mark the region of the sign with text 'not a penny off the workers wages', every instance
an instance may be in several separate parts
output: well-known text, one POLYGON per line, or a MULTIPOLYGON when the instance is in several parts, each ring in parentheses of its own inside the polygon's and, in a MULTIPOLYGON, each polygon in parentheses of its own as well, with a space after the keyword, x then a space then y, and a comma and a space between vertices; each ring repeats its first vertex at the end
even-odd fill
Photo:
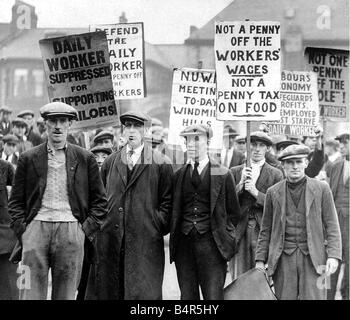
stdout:
POLYGON ((112 77, 113 85, 115 93, 115 99, 121 100, 126 99, 138 99, 146 97, 146 85, 144 67, 144 40, 143 23, 130 23, 106 25, 90 25, 90 31, 103 31, 106 33, 109 51, 112 77))
POLYGON ((231 22, 215 22, 215 38, 214 42, 215 64, 217 76, 217 116, 218 120, 256 120, 260 121, 273 120, 278 120, 280 116, 280 103, 279 94, 281 77, 280 44, 280 23, 267 21, 235 21, 231 22))
POLYGON ((48 94, 50 101, 60 101, 68 104, 74 107, 78 112, 78 120, 73 123, 72 129, 84 129, 104 126, 115 125, 119 123, 119 110, 114 99, 114 95, 111 74, 107 41, 106 36, 104 32, 93 32, 54 38, 41 39, 39 43, 42 56, 48 89, 48 94))
POLYGON ((213 136, 210 142, 209 148, 214 149, 222 149, 223 121, 216 120, 216 76, 214 70, 210 70, 186 68, 174 69, 169 126, 168 143, 176 145, 183 145, 183 138, 179 136, 181 131, 188 126, 196 124, 203 124, 212 128, 213 132, 213 136))
POLYGON ((306 47, 305 52, 305 58, 309 69, 318 74, 318 92, 320 111, 320 116, 326 120, 347 122, 350 119, 349 114, 349 50, 342 50, 323 48, 306 47))
POLYGON ((314 135, 314 130, 319 123, 319 111, 317 87, 317 75, 313 72, 282 71, 281 76, 281 89, 280 93, 281 105, 281 114, 280 121, 276 122, 267 122, 266 124, 271 134, 277 134, 297 136, 310 136, 314 135))

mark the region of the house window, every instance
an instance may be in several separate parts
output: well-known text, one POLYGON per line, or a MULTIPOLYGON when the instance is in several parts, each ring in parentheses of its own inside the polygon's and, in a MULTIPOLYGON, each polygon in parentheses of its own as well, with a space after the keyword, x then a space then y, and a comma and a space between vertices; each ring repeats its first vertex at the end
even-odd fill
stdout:
POLYGON ((27 97, 28 95, 28 70, 23 68, 19 68, 14 70, 14 77, 13 96, 16 97, 27 97))
POLYGON ((32 70, 33 86, 33 95, 36 97, 43 97, 43 87, 44 77, 43 70, 38 69, 34 69, 32 70))

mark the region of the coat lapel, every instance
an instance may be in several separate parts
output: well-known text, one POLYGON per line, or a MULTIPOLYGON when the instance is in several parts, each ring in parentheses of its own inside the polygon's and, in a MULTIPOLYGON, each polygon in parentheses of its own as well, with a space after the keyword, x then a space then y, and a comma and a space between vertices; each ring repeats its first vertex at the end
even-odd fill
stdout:
POLYGON ((316 193, 311 179, 307 177, 307 180, 305 194, 306 215, 306 217, 308 216, 310 212, 310 208, 315 199, 316 195, 316 193))
POLYGON ((76 170, 78 163, 77 157, 75 152, 71 144, 68 143, 67 145, 66 152, 66 167, 67 175, 69 190, 71 190, 71 187, 74 183, 74 178, 76 170))
POLYGON ((211 189, 210 196, 210 200, 211 214, 213 214, 219 194, 226 171, 220 165, 220 164, 213 159, 210 158, 210 191, 211 189))
POLYGON ((46 183, 47 178, 48 164, 47 147, 47 143, 40 145, 38 152, 34 154, 32 161, 37 175, 39 179, 39 183, 41 186, 43 182, 46 183))
POLYGON ((342 159, 339 165, 337 163, 334 169, 335 172, 332 178, 332 181, 330 181, 331 188, 334 198, 336 195, 337 190, 339 183, 337 182, 342 181, 339 179, 343 177, 340 177, 341 173, 343 172, 344 160, 342 159))
POLYGON ((125 186, 126 186, 127 182, 127 166, 126 151, 126 147, 125 147, 121 150, 120 154, 116 160, 116 164, 118 172, 125 186))
POLYGON ((265 162, 263 166, 262 166, 260 174, 256 182, 256 188, 259 190, 263 190, 265 185, 264 181, 268 181, 269 177, 269 171, 266 163, 265 162))
POLYGON ((283 232, 284 232, 285 225, 286 219, 286 180, 284 180, 283 183, 281 183, 280 187, 276 193, 276 200, 280 208, 277 208, 276 212, 280 212, 280 217, 282 222, 283 232))

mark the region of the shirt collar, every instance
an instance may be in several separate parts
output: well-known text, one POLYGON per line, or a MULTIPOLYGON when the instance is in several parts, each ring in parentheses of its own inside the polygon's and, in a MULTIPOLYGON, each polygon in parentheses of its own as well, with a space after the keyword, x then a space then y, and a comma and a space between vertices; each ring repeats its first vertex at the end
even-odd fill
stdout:
POLYGON ((48 153, 52 154, 56 154, 54 153, 58 150, 64 150, 64 151, 66 150, 68 145, 67 142, 65 143, 63 147, 55 150, 53 146, 52 147, 49 141, 47 141, 47 149, 48 153))
MULTIPOLYGON (((205 158, 204 158, 200 161, 199 162, 199 166, 200 168, 204 168, 209 162, 209 158, 207 154, 205 158)), ((195 161, 191 159, 188 159, 187 164, 191 164, 194 168, 195 161)))
POLYGON ((253 166, 260 167, 261 168, 265 163, 265 159, 260 160, 262 161, 256 162, 251 162, 252 167, 253 166))
POLYGON ((134 149, 131 148, 129 144, 127 144, 126 149, 127 154, 130 150, 133 150, 135 155, 141 154, 144 147, 144 146, 143 142, 140 146, 134 149))

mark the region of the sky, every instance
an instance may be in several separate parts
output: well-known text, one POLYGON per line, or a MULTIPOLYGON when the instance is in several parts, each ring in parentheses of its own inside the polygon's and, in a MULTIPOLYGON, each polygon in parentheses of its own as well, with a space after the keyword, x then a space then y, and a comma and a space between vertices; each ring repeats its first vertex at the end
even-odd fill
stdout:
MULTIPOLYGON (((145 36, 146 41, 154 44, 167 43, 182 43, 189 36, 190 24, 200 28, 234 0, 24 0, 29 4, 35 6, 38 17, 38 27, 87 27, 91 24, 105 24, 118 23, 120 14, 125 11, 128 22, 144 22, 145 36)), ((11 18, 11 9, 16 0, 0 0, 0 22, 10 22, 11 18)))

